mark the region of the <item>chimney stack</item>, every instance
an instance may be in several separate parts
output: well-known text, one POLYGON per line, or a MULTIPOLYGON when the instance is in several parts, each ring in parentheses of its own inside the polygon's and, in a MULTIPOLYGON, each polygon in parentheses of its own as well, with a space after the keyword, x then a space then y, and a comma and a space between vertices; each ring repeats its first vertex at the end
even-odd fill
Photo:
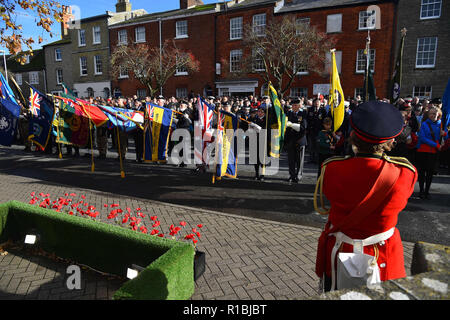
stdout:
POLYGON ((204 4, 202 0, 180 0, 180 9, 186 9, 192 7, 194 7, 198 5, 202 5, 204 4))
POLYGON ((129 0, 118 0, 116 4, 116 13, 123 12, 130 12, 131 10, 131 2, 130 4, 129 0))

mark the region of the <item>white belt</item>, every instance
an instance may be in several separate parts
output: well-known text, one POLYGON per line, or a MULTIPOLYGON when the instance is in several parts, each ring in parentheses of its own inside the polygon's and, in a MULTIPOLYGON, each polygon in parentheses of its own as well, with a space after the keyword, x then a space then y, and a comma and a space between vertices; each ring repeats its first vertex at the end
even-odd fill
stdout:
MULTIPOLYGON (((330 234, 336 237, 336 242, 332 250, 331 256, 332 278, 332 283, 331 290, 334 291, 336 281, 335 277, 335 260, 337 252, 343 242, 348 244, 353 245, 353 253, 364 253, 362 249, 366 246, 373 245, 388 239, 394 234, 395 226, 387 231, 370 237, 363 240, 352 239, 343 233, 342 232, 338 232, 330 234)), ((334 228, 331 224, 330 229, 334 228)))

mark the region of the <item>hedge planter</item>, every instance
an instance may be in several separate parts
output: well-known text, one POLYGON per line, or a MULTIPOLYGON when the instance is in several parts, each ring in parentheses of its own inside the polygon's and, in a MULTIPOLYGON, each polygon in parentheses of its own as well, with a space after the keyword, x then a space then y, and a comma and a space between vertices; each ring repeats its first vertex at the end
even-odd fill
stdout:
POLYGON ((0 244, 10 239, 14 241, 23 241, 26 234, 35 229, 39 234, 39 241, 37 245, 45 251, 62 258, 67 259, 86 265, 103 272, 125 277, 127 270, 132 264, 144 267, 137 277, 126 282, 114 295, 113 299, 189 299, 194 292, 194 247, 188 243, 152 236, 117 226, 65 214, 15 201, 0 204, 0 244))
POLYGON ((194 281, 198 281, 196 280, 205 272, 206 264, 205 253, 201 251, 197 251, 195 252, 194 261, 194 281))

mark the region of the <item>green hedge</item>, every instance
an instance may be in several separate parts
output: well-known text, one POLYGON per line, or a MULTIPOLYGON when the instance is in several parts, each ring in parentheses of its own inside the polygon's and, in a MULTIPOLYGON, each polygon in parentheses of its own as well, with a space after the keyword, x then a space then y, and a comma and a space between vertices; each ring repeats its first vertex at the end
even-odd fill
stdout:
POLYGON ((114 295, 114 299, 187 299, 191 297, 194 291, 193 263, 194 255, 194 249, 190 244, 140 233, 129 229, 62 213, 14 201, 0 205, 0 243, 10 239, 23 241, 25 235, 34 230, 40 235, 39 247, 48 252, 53 253, 62 258, 69 259, 101 271, 126 277, 126 271, 133 263, 146 268, 134 279, 126 282, 114 295))

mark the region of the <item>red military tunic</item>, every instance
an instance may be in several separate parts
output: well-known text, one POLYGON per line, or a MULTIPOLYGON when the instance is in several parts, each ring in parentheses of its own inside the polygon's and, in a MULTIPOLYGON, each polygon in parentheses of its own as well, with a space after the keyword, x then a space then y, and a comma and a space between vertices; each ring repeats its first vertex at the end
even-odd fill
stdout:
MULTIPOLYGON (((333 225, 338 225, 364 198, 368 194, 379 175, 384 161, 388 161, 387 165, 394 170, 400 168, 400 175, 392 191, 374 212, 357 225, 347 229, 343 226, 342 232, 353 239, 365 239, 371 236, 387 231, 396 226, 399 213, 406 207, 408 199, 412 195, 417 178, 416 169, 404 158, 392 158, 375 155, 359 155, 352 158, 342 159, 332 159, 324 164, 326 166, 323 183, 323 193, 330 202, 331 206, 328 221, 333 225)), ((396 228, 393 236, 377 246, 379 250, 379 257, 377 261, 380 271, 381 281, 406 277, 404 265, 403 248, 399 232, 396 228)), ((330 260, 332 249, 335 243, 335 236, 329 236, 326 248, 326 275, 331 278, 331 264, 330 260)), ((343 242, 340 252, 353 252, 353 246, 343 242)), ((364 247, 364 253, 375 256, 374 245, 364 247)))

